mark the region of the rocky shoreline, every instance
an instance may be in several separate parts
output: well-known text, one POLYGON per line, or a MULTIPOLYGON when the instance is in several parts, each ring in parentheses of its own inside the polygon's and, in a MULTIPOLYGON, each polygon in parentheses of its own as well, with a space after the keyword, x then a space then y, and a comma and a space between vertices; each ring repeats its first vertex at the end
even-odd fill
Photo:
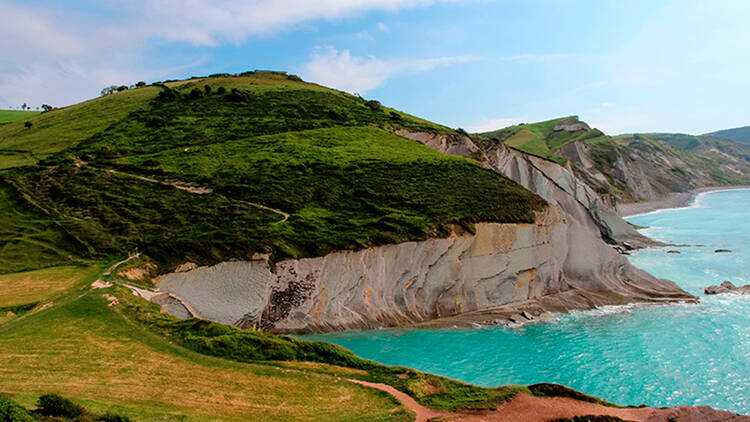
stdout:
POLYGON ((645 202, 617 204, 617 213, 624 218, 648 213, 665 209, 680 208, 688 207, 693 204, 697 196, 703 193, 728 190, 750 189, 750 186, 741 185, 739 186, 709 187, 694 189, 688 192, 681 192, 671 193, 666 197, 658 200, 645 202))

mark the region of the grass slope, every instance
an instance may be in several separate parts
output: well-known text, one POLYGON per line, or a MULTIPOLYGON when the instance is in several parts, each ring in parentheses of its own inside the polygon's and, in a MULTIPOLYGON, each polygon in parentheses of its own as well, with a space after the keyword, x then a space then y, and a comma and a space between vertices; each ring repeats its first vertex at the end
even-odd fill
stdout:
POLYGON ((121 255, 139 247, 165 271, 187 260, 205 265, 229 259, 246 259, 257 253, 270 253, 273 259, 319 256, 336 250, 354 250, 366 247, 449 235, 454 223, 471 229, 474 222, 532 222, 535 212, 545 206, 543 200, 514 183, 463 158, 444 155, 418 143, 393 135, 395 129, 438 132, 450 130, 345 93, 271 73, 255 73, 242 77, 199 78, 130 90, 40 115, 29 130, 21 126, 0 128, 0 169, 0 178, 16 189, 15 196, 37 206, 93 256, 121 255), (188 185, 201 188, 200 192, 183 189, 188 185), (19 165, 19 155, 28 161, 19 165))
POLYGON ((24 119, 28 117, 35 116, 41 113, 37 111, 15 110, 0 110, 0 125, 24 119))
POLYGON ((20 271, 75 262, 80 255, 85 253, 85 249, 69 235, 46 214, 27 202, 9 185, 0 181, 0 274, 20 271))
POLYGON ((529 124, 522 124, 480 134, 484 138, 501 142, 516 149, 541 157, 564 163, 564 159, 554 153, 567 144, 577 141, 588 143, 600 142, 606 138, 604 134, 597 129, 582 129, 570 132, 566 130, 556 129, 559 125, 567 125, 579 123, 577 115, 529 124))
POLYGON ((713 132, 705 135, 709 136, 721 138, 744 143, 750 143, 750 126, 741 127, 713 132))
MULTIPOLYGON (((410 419, 408 413, 388 395, 349 383, 332 375, 255 363, 241 363, 202 355, 176 345, 122 316, 119 308, 107 306, 106 291, 87 289, 98 273, 84 273, 81 281, 51 307, 7 323, 0 323, 0 391, 9 393, 25 407, 31 407, 41 393, 59 393, 98 412, 110 410, 141 420, 260 420, 277 421, 296 420, 325 421, 364 420, 401 421, 410 419)), ((339 374, 343 371, 332 367, 328 372, 339 374)))

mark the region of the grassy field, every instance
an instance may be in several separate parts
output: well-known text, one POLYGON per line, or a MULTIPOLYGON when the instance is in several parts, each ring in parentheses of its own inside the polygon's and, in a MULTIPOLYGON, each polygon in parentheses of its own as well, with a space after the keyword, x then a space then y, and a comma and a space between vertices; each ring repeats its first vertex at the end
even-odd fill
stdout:
POLYGON ((52 393, 63 395, 97 413, 113 412, 126 415, 138 421, 216 420, 401 421, 412 420, 409 412, 387 394, 346 381, 350 378, 388 384, 410 395, 423 405, 445 410, 494 408, 521 392, 531 393, 535 391, 520 386, 481 388, 405 368, 389 367, 365 360, 336 345, 299 340, 257 331, 242 331, 230 326, 199 320, 181 321, 160 312, 155 305, 134 296, 125 288, 91 289, 90 285, 107 264, 85 267, 61 267, 6 276, 0 279, 5 303, 43 302, 54 299, 52 304, 11 320, 0 320, 0 391, 27 408, 33 408, 38 395, 52 393), (109 306, 116 297, 120 301, 116 306, 109 306), (23 285, 33 287, 23 292, 23 285))
MULTIPOLYGON (((383 393, 347 382, 334 375, 348 372, 331 367, 322 372, 268 365, 244 363, 201 355, 175 345, 143 327, 124 318, 117 307, 108 307, 107 292, 100 290, 81 291, 73 287, 51 307, 10 322, 0 323, 0 392, 8 393, 26 407, 32 407, 37 396, 44 393, 58 393, 99 412, 110 410, 130 416, 139 421, 156 420, 303 420, 318 421, 371 420, 394 421, 409 420, 409 415, 397 402, 383 393)), ((90 284, 99 273, 88 268, 74 269, 67 267, 14 276, 15 283, 22 281, 32 285, 48 284, 53 270, 61 276, 53 285, 59 286, 75 278, 78 286, 90 284)), ((40 301, 47 293, 36 296, 28 293, 17 299, 40 301)))
MULTIPOLYGON (((342 92, 290 79, 286 75, 262 73, 239 77, 198 78, 125 91, 34 117, 32 128, 11 124, 0 128, 0 177, 11 188, 5 200, 31 204, 86 252, 71 255, 100 258, 125 254, 139 247, 165 272, 188 260, 204 265, 232 259, 247 259, 255 253, 270 253, 273 260, 317 256, 338 250, 354 250, 378 245, 448 236, 454 223, 472 230, 475 222, 530 222, 546 204, 540 198, 507 179, 467 159, 441 154, 424 145, 393 135, 394 129, 440 132, 451 130, 342 92), (172 181, 204 188, 202 195, 169 185, 172 181)), ((22 239, 28 231, 12 224, 9 234, 22 239)), ((5 259, 6 265, 29 262, 29 256, 22 259, 5 259)), ((40 236, 37 240, 47 246, 62 243, 40 236)))
POLYGON ((8 123, 24 119, 41 113, 37 111, 13 110, 0 110, 0 124, 8 123))

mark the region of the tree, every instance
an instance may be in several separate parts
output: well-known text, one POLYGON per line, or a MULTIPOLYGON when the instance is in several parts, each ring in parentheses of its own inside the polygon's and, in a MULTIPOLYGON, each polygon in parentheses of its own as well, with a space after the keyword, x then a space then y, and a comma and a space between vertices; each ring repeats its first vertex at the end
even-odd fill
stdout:
POLYGON ((136 88, 140 88, 146 86, 146 82, 144 81, 140 81, 135 84, 136 88))
POLYGON ((118 87, 114 85, 112 85, 107 87, 106 87, 101 90, 101 96, 104 96, 112 94, 116 92, 118 87))
POLYGON ((26 110, 27 106, 26 102, 25 104, 24 102, 21 107, 21 110, 26 110))
POLYGON ((117 92, 121 92, 127 90, 129 86, 123 85, 120 86, 119 85, 116 89, 117 92))
POLYGON ((42 104, 41 109, 42 107, 43 112, 48 112, 52 110, 53 108, 53 107, 47 104, 42 104))

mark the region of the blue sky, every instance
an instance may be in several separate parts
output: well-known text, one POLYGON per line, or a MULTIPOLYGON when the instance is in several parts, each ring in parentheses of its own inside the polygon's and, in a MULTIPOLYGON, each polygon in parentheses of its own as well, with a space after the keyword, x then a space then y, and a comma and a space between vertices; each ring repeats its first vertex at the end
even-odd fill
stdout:
POLYGON ((385 104, 446 125, 478 131, 575 114, 609 134, 656 131, 699 133, 750 124, 747 101, 750 96, 750 32, 747 25, 750 1, 668 1, 476 0, 454 1, 424 0, 277 0, 273 1, 175 0, 24 1, 0 0, 0 107, 48 103, 59 107, 93 97, 106 85, 259 69, 287 70, 309 80, 377 99, 385 104))

